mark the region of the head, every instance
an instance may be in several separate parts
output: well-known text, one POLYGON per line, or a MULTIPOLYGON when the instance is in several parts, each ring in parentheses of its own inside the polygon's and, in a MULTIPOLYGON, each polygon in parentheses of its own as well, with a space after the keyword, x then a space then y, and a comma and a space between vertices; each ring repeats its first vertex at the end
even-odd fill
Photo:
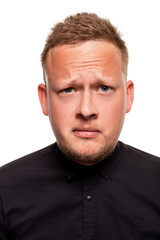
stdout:
POLYGON ((93 165, 107 157, 114 149, 118 140, 123 124, 126 112, 130 111, 133 99, 133 83, 130 81, 126 81, 127 76, 128 54, 127 48, 118 31, 109 21, 101 18, 94 14, 81 13, 68 18, 62 23, 58 23, 53 29, 47 40, 41 56, 45 84, 40 84, 38 88, 40 101, 44 115, 49 115, 52 128, 60 148, 68 157, 81 164, 88 165, 93 165))

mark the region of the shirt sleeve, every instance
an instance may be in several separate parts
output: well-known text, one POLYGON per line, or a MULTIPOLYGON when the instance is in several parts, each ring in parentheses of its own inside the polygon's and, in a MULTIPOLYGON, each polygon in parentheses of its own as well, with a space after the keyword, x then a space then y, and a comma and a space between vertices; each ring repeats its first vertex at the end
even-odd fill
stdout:
POLYGON ((1 195, 0 197, 0 240, 8 240, 6 239, 10 240, 7 238, 6 226, 5 228, 4 218, 4 214, 3 209, 1 195))

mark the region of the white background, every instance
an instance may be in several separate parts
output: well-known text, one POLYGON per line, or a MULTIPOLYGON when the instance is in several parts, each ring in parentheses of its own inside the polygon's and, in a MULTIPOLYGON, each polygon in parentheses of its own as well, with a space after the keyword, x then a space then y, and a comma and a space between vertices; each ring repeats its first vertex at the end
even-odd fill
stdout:
POLYGON ((160 135, 160 73, 160 12, 159 0, 100 0, 96 1, 90 0, 20 0, 0 1, 0 166, 22 156, 46 146, 55 141, 49 122, 48 118, 42 114, 37 94, 37 87, 39 83, 43 82, 40 61, 40 54, 43 48, 46 37, 53 25, 67 16, 81 11, 95 12, 101 17, 109 18, 114 25, 121 31, 129 49, 130 58, 128 79, 133 80, 135 85, 135 98, 133 107, 131 112, 127 114, 125 124, 120 139, 124 142, 151 153, 160 156, 160 143, 159 139, 160 135))

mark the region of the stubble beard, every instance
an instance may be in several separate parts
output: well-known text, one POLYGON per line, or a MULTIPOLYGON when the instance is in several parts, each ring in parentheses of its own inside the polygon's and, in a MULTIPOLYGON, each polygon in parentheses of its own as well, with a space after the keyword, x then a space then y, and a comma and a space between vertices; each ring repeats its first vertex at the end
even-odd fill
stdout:
POLYGON ((71 144, 66 144, 61 142, 57 142, 60 149, 66 157, 75 162, 80 163, 78 164, 89 166, 94 165, 102 161, 108 157, 114 150, 118 141, 119 140, 116 140, 113 142, 112 143, 100 148, 100 149, 95 152, 87 154, 82 153, 75 150, 73 148, 71 144))

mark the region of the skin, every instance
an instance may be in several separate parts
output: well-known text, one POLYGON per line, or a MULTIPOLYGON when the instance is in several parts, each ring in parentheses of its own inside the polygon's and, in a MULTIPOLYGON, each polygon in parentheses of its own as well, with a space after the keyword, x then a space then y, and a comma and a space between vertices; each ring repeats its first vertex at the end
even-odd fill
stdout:
POLYGON ((46 77, 47 75, 46 85, 40 84, 38 88, 39 97, 44 115, 49 115, 51 125, 59 146, 64 153, 78 163, 85 165, 92 165, 101 161, 113 151, 117 143, 125 118, 125 113, 129 112, 132 105, 134 92, 133 87, 133 81, 126 82, 123 63, 120 50, 114 45, 105 41, 86 41, 88 42, 71 45, 56 46, 55 48, 49 50, 46 62, 46 77))

